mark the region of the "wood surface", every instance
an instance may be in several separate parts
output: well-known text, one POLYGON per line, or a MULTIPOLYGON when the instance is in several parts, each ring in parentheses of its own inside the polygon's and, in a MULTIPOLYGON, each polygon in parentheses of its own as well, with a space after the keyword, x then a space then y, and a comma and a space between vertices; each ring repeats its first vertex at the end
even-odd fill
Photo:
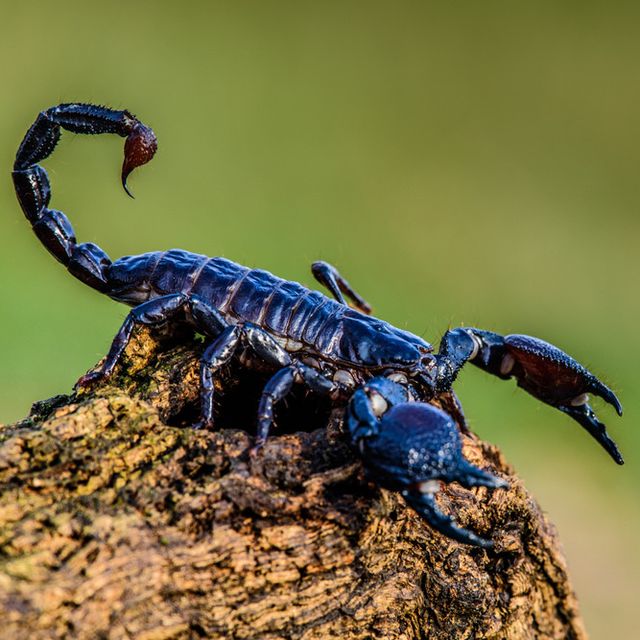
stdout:
POLYGON ((190 428, 197 414, 199 342, 191 340, 161 346, 143 329, 128 346, 125 361, 111 381, 89 392, 36 403, 28 419, 0 428, 0 638, 25 639, 55 638, 165 640, 183 638, 284 639, 483 639, 586 638, 556 531, 498 450, 471 434, 463 436, 465 454, 471 462, 509 477, 510 490, 465 489, 451 484, 440 492, 440 506, 463 525, 496 541, 492 552, 453 542, 434 531, 395 494, 379 488, 366 477, 342 430, 339 409, 300 394, 279 412, 281 426, 254 460, 249 453, 260 378, 237 367, 221 380, 220 430, 211 433, 190 428))

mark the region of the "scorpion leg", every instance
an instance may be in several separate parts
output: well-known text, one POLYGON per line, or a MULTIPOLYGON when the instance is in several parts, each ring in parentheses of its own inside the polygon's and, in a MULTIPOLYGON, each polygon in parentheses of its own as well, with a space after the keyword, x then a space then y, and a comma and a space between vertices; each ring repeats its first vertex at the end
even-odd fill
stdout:
POLYGON ((347 296, 353 303, 356 308, 366 314, 370 314, 372 310, 371 306, 358 294, 352 288, 349 284, 339 273, 335 267, 323 261, 318 261, 313 263, 311 267, 312 273, 316 280, 329 289, 337 301, 346 306, 348 306, 343 294, 347 296))
POLYGON ((281 369, 270 378, 261 395, 258 412, 258 425, 254 450, 259 449, 266 440, 274 420, 274 408, 275 404, 285 398, 290 392, 295 382, 305 384, 312 391, 320 395, 329 395, 338 388, 337 384, 315 369, 299 362, 294 362, 290 365, 281 369))
POLYGON ((493 542, 458 526, 453 518, 442 513, 436 504, 435 497, 443 482, 457 482, 466 487, 485 486, 491 488, 504 488, 509 485, 506 481, 469 463, 463 456, 460 436, 454 420, 446 413, 429 404, 418 402, 407 402, 407 389, 387 378, 375 377, 355 392, 347 408, 347 423, 353 446, 359 451, 369 476, 378 484, 391 490, 400 492, 408 504, 416 511, 435 529, 447 536, 464 543, 490 548, 493 542))
POLYGON ((487 331, 471 328, 459 328, 446 333, 442 340, 440 350, 436 357, 438 364, 436 387, 442 390, 449 389, 458 372, 467 360, 482 369, 505 380, 514 377, 520 387, 541 401, 556 408, 572 417, 591 434, 618 464, 623 464, 622 455, 603 424, 598 419, 588 403, 590 394, 601 397, 615 408, 618 414, 622 416, 622 407, 615 394, 595 376, 574 359, 553 345, 534 337, 523 335, 501 335, 487 331))
POLYGON ((199 422, 195 424, 193 428, 200 428, 213 429, 214 394, 215 388, 214 376, 216 372, 230 361, 236 350, 240 339, 240 325, 230 325, 224 329, 215 341, 206 348, 201 359, 201 416, 199 422))
POLYGON ((470 433, 469 428, 463 408, 459 398, 453 389, 440 395, 440 403, 443 410, 452 416, 465 435, 470 433))
POLYGON ((250 323, 229 325, 205 351, 201 360, 201 417, 195 428, 213 429, 213 417, 215 384, 214 379, 215 373, 228 363, 242 343, 249 347, 259 358, 269 364, 280 367, 287 367, 291 362, 290 356, 268 333, 259 327, 250 323))
POLYGON ((222 331, 226 324, 217 311, 197 296, 192 296, 178 293, 158 297, 143 303, 131 310, 114 339, 103 365, 98 370, 88 373, 77 382, 77 387, 87 387, 94 383, 111 375, 119 362, 130 340, 136 324, 158 327, 172 321, 186 322, 186 318, 180 318, 179 314, 189 309, 193 323, 197 330, 207 335, 215 335, 222 331))
POLYGON ((119 362, 131 338, 135 324, 141 324, 155 326, 161 325, 175 316, 178 311, 182 309, 188 298, 183 294, 171 294, 147 301, 131 310, 114 339, 105 360, 100 368, 81 377, 76 384, 77 387, 87 387, 96 382, 110 376, 119 362))

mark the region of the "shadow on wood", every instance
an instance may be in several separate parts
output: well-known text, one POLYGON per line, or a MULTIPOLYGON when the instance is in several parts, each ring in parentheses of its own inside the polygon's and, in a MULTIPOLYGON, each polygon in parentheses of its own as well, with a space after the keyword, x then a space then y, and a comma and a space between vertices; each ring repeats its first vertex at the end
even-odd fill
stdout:
POLYGON ((159 354, 150 336, 142 330, 128 347, 125 365, 110 383, 86 394, 36 403, 29 419, 0 429, 0 603, 5 638, 129 638, 159 640, 183 638, 304 639, 461 639, 586 638, 555 531, 496 448, 464 435, 464 453, 472 463, 508 475, 512 487, 507 491, 467 490, 453 484, 441 491, 441 509, 456 516, 461 525, 494 539, 497 548, 490 552, 456 543, 431 530, 398 496, 370 484, 342 435, 339 412, 300 396, 281 413, 285 434, 272 437, 256 460, 250 460, 251 435, 242 428, 250 425, 256 404, 254 382, 237 370, 220 386, 228 391, 222 403, 222 430, 202 433, 189 428, 198 404, 198 345, 175 346, 159 354))

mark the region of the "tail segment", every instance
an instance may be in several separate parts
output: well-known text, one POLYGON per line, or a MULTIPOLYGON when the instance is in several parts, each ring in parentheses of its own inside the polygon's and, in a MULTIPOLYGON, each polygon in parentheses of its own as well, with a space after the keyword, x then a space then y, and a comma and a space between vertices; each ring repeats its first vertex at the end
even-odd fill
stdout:
POLYGON ((122 170, 122 183, 127 193, 131 195, 126 184, 127 177, 135 168, 148 162, 155 155, 157 144, 154 133, 127 111, 118 111, 87 104, 62 104, 40 113, 24 138, 17 152, 12 175, 18 200, 36 235, 53 256, 69 269, 71 273, 83 282, 100 291, 106 291, 108 287, 106 273, 111 261, 104 251, 92 243, 77 244, 73 227, 64 213, 48 208, 51 192, 47 171, 37 164, 52 153, 60 137, 60 128, 76 133, 89 134, 113 133, 127 138, 125 144, 125 155, 122 170))

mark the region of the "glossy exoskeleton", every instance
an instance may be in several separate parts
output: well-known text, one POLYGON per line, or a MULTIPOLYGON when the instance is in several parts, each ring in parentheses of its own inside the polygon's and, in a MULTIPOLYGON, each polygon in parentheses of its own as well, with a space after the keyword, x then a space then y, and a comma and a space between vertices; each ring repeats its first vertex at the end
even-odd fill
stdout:
POLYGON ((314 277, 330 291, 334 299, 261 270, 248 268, 221 257, 212 258, 176 249, 120 258, 114 262, 94 243, 77 243, 71 223, 62 212, 49 208, 50 184, 46 171, 38 164, 52 153, 63 129, 82 134, 114 133, 126 138, 122 174, 124 189, 129 172, 152 159, 157 147, 155 133, 130 113, 86 104, 61 104, 40 113, 19 147, 12 174, 20 206, 43 245, 79 280, 108 296, 133 307, 116 336, 101 367, 77 381, 83 388, 113 373, 137 323, 155 327, 188 324, 207 339, 201 361, 201 417, 196 427, 214 428, 214 377, 239 352, 252 354, 253 360, 273 372, 261 395, 258 411, 256 446, 263 444, 273 422, 274 405, 287 396, 296 383, 345 405, 350 439, 374 482, 402 493, 408 503, 441 533, 465 543, 488 547, 493 543, 461 527, 439 510, 434 499, 441 482, 456 481, 468 487, 480 485, 495 488, 507 486, 505 481, 470 464, 462 455, 459 432, 452 415, 464 425, 461 409, 451 388, 462 366, 468 361, 501 379, 515 378, 518 385, 540 400, 563 411, 585 428, 620 465, 623 461, 620 452, 588 403, 589 394, 600 396, 621 414, 621 406, 614 393, 571 357, 550 344, 526 335, 502 335, 474 328, 456 328, 445 333, 436 352, 428 342, 370 315, 370 307, 332 266, 320 261, 311 266, 314 277), (428 403, 437 398, 447 412, 428 403))

